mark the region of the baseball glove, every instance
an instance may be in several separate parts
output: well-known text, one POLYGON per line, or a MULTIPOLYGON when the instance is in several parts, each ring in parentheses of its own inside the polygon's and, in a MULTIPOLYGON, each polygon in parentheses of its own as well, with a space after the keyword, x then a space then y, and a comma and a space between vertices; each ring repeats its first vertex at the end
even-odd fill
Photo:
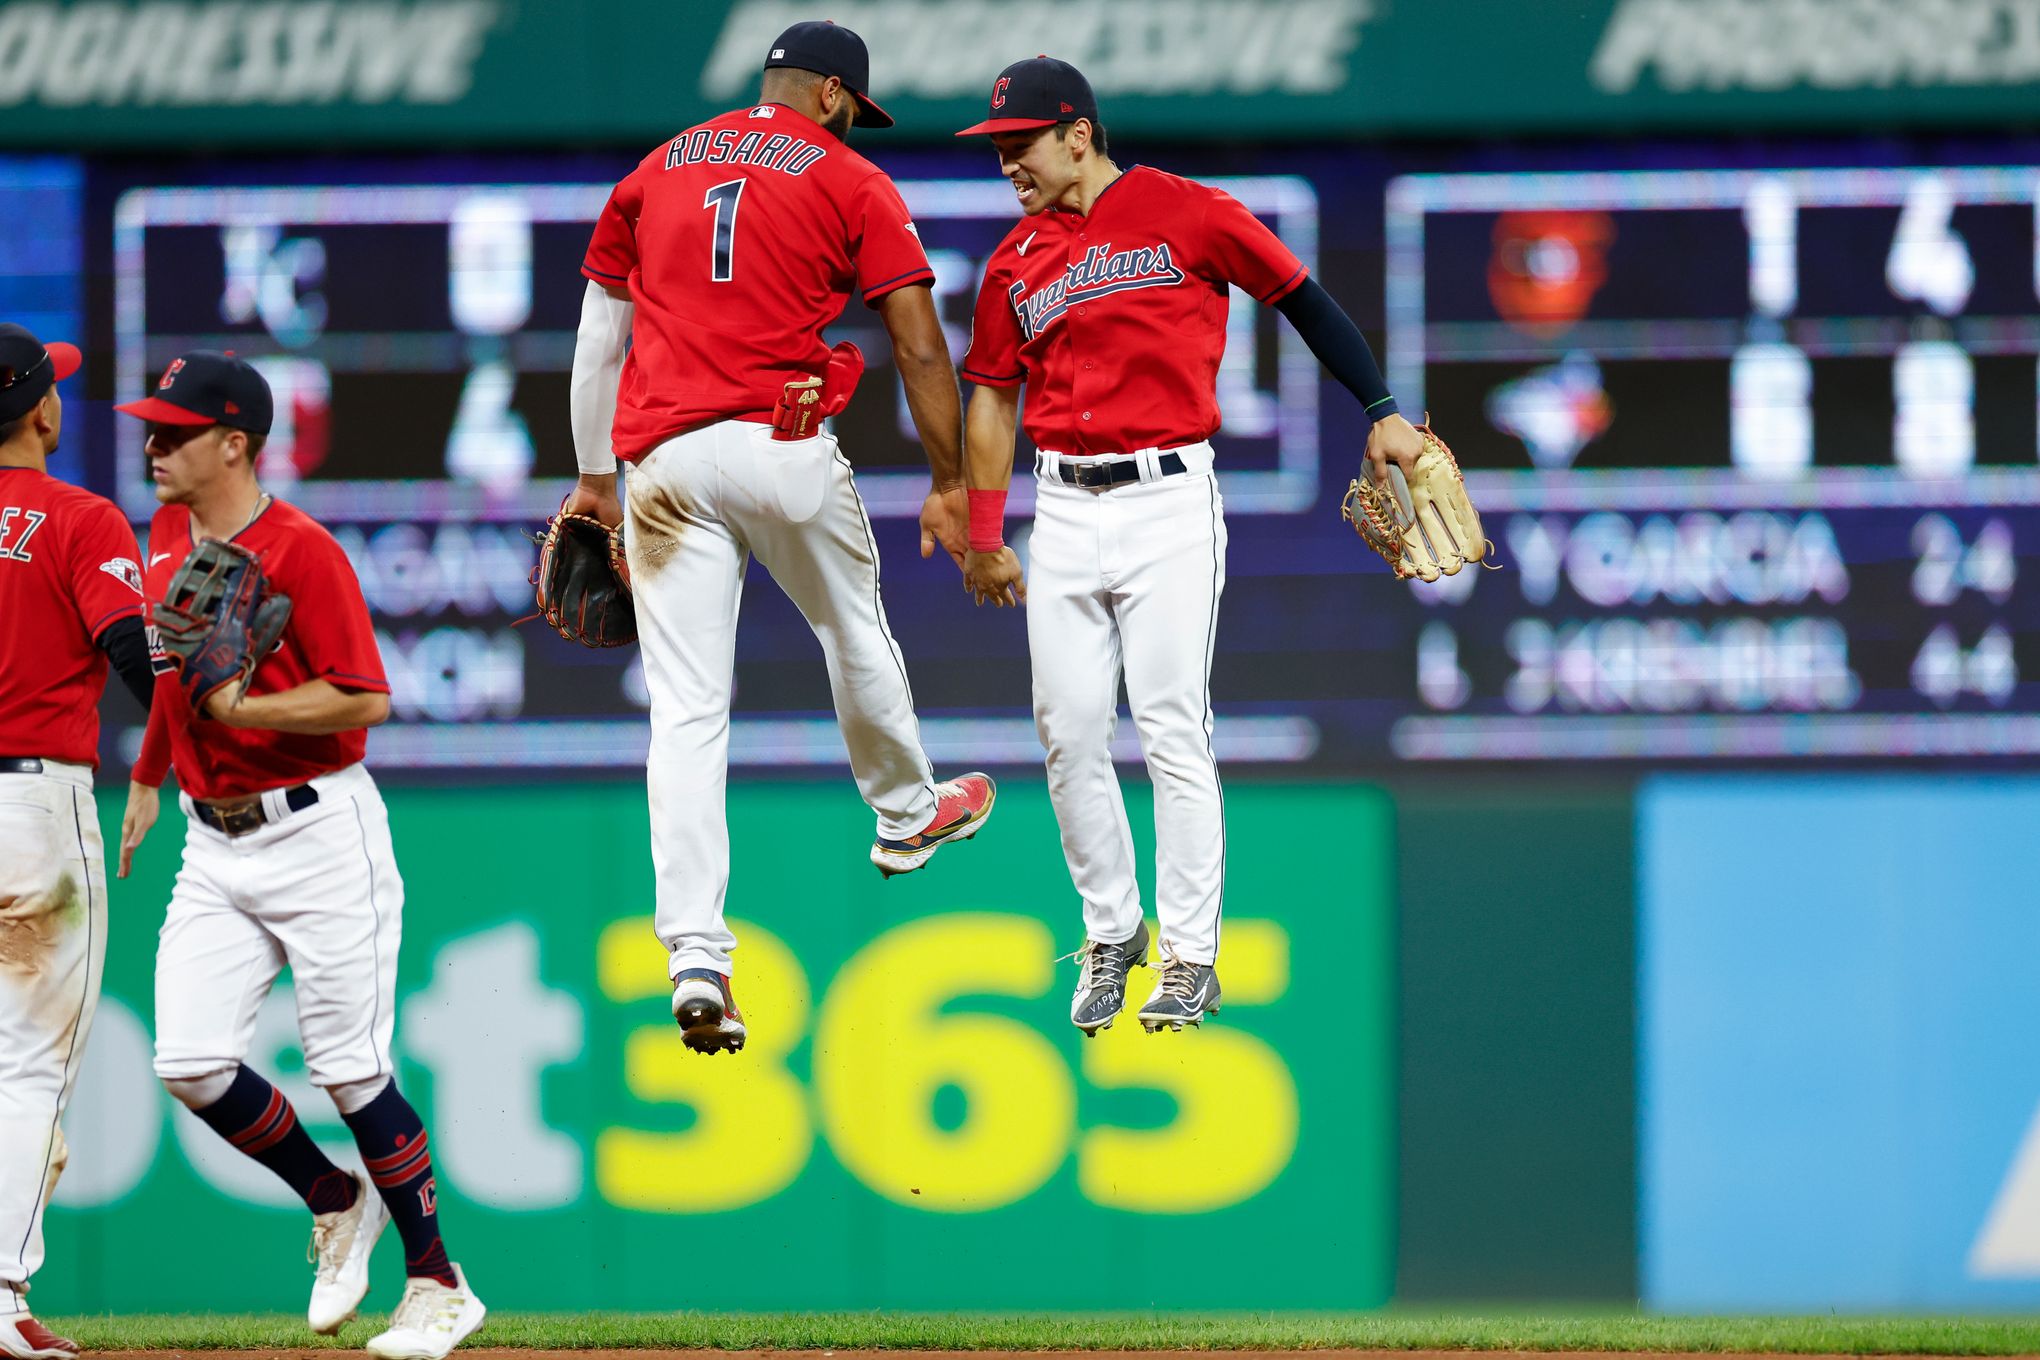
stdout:
POLYGON ((1427 582, 1456 573, 1469 562, 1481 563, 1493 553, 1449 447, 1425 423, 1415 427, 1423 437, 1423 449, 1407 479, 1392 465, 1388 483, 1376 483, 1368 476, 1353 480, 1342 503, 1342 517, 1352 524, 1365 544, 1389 562, 1398 579, 1417 577, 1427 582))
POLYGON ((566 513, 563 505, 538 540, 540 549, 533 577, 537 606, 543 618, 562 637, 591 648, 622 646, 638 639, 621 529, 606 527, 590 515, 566 513))
POLYGON ((259 662, 275 648, 291 614, 290 597, 272 591, 256 556, 243 547, 209 537, 196 544, 171 579, 163 601, 152 606, 151 619, 164 650, 174 658, 183 692, 194 712, 203 713, 208 699, 231 686, 238 700, 259 662))

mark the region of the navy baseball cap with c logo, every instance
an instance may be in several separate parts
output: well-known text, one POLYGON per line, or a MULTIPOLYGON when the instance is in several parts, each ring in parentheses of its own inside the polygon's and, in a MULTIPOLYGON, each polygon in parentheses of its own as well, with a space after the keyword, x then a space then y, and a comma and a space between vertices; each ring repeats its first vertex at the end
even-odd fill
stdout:
POLYGON ((1095 127, 1099 121, 1097 102, 1089 82, 1072 64, 1045 55, 1013 63, 1003 70, 992 86, 987 119, 955 134, 960 137, 1041 128, 1088 118, 1095 127))
POLYGON ((155 393, 143 399, 114 407, 116 411, 158 424, 196 426, 217 424, 255 434, 269 434, 273 417, 272 393, 266 381, 253 366, 233 354, 195 349, 173 360, 158 381, 155 393))
POLYGON ((856 125, 877 128, 891 127, 895 121, 868 95, 869 61, 866 45, 857 33, 828 21, 810 21, 793 24, 773 42, 763 69, 792 68, 838 78, 852 96, 857 108, 856 125))
POLYGON ((0 424, 19 419, 35 408, 56 382, 72 375, 81 364, 82 356, 75 346, 60 342, 43 343, 24 327, 13 323, 0 324, 0 424))

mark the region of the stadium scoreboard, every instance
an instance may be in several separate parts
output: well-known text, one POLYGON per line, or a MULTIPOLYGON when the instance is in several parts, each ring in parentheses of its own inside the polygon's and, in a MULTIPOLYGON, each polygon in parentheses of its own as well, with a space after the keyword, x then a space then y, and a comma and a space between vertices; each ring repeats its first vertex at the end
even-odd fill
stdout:
MULTIPOLYGON (((1290 157, 1282 174, 1216 177, 1327 278, 1379 257, 1385 280, 1387 377, 1408 415, 1430 411, 1458 455, 1504 567, 1423 586, 1394 584, 1337 524, 1337 505, 1359 456, 1350 402, 1277 315, 1235 292, 1219 388, 1226 428, 1216 442, 1232 537, 1215 691, 1222 760, 1374 769, 1387 762, 1997 758, 2040 754, 2040 166, 1650 170, 1401 175, 1371 191, 1384 233, 1376 258, 1350 214, 1323 206, 1356 196, 1327 155, 1290 157)), ((237 349, 267 374, 279 401, 264 483, 331 525, 359 567, 398 691, 397 720, 376 733, 371 757, 391 769, 636 765, 644 757, 646 696, 633 649, 589 654, 529 625, 531 533, 571 484, 567 397, 585 244, 609 183, 527 181, 494 183, 140 185, 113 201, 112 346, 122 396, 139 391, 183 348, 237 349)), ((878 527, 893 615, 948 616, 956 583, 912 552, 926 474, 877 318, 854 302, 829 338, 858 340, 873 363, 856 402, 836 423, 878 527)), ((979 685, 988 668, 1025 676, 1022 635, 964 615, 906 644, 936 758, 1037 760, 1023 684, 979 685)), ((754 592, 747 603, 732 757, 738 765, 831 766, 842 759, 823 685, 798 617, 754 592)), ((1010 189, 995 177, 899 177, 935 269, 938 308, 960 358, 982 265, 1014 219, 1010 189)), ((153 510, 138 429, 114 429, 112 480, 138 523, 153 510)), ((1015 477, 1016 539, 1024 546, 1031 487, 1015 477)))

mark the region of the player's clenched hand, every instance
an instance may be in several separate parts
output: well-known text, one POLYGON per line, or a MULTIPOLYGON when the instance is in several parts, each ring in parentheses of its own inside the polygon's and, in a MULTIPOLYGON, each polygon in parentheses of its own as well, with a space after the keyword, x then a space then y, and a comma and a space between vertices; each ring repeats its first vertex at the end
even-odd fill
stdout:
POLYGON ((1391 461, 1401 467, 1406 478, 1414 471, 1416 459, 1423 449, 1423 439, 1414 426, 1399 414, 1391 414, 1375 422, 1368 437, 1365 453, 1370 478, 1377 484, 1386 482, 1388 466, 1391 461))
POLYGON ((930 558, 938 543, 961 568, 964 564, 968 535, 968 507, 965 489, 960 485, 933 488, 925 499, 920 518, 921 534, 920 551, 923 558, 930 558))
POLYGON ((132 856, 156 821, 159 814, 159 791, 154 787, 131 781, 123 820, 117 878, 125 879, 130 873, 132 856))
POLYGON ((586 515, 595 519, 606 527, 613 528, 622 522, 622 507, 617 488, 617 474, 611 473, 598 475, 582 473, 562 507, 562 513, 586 515))
POLYGON ((989 554, 966 550, 963 559, 965 586, 979 606, 988 601, 999 607, 1010 605, 1017 607, 1025 600, 1026 590, 1023 572, 1017 557, 1011 547, 1001 547, 997 552, 989 554))

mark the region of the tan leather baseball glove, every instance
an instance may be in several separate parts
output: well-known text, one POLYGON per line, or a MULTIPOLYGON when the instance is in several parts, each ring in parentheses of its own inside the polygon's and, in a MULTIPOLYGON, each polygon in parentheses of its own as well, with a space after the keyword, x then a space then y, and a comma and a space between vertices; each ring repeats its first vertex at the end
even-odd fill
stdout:
POLYGON ((1367 476, 1353 480, 1342 503, 1342 517, 1352 524, 1367 546, 1388 561, 1399 579, 1419 578, 1427 582, 1459 572, 1467 563, 1485 563, 1493 553, 1451 451, 1427 424, 1418 424, 1424 446, 1407 478, 1392 465, 1387 483, 1377 483, 1367 476))

